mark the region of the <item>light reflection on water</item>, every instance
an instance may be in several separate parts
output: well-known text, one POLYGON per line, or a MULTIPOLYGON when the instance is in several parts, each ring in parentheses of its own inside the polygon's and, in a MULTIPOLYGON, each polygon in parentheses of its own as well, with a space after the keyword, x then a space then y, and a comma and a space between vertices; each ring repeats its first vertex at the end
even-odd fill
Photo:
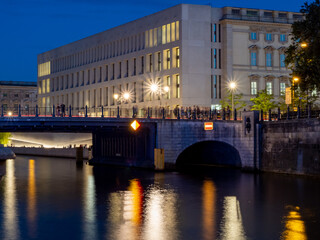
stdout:
POLYGON ((0 168, 5 167, 6 175, 0 183, 0 239, 10 240, 29 239, 97 239, 134 240, 217 239, 280 239, 284 240, 307 239, 319 239, 318 227, 319 215, 318 206, 320 195, 314 190, 320 188, 320 183, 304 179, 296 184, 285 177, 267 177, 258 180, 249 175, 229 173, 219 175, 220 171, 207 177, 175 173, 154 173, 141 170, 95 167, 87 165, 77 169, 74 160, 18 157, 16 160, 10 160, 0 164, 0 168), (49 230, 59 223, 59 229, 49 230), (298 186, 302 197, 298 200, 298 186), (263 184, 267 186, 268 192, 264 191, 263 184), (287 188, 290 194, 282 194, 287 188), (306 215, 307 210, 313 214, 306 215))

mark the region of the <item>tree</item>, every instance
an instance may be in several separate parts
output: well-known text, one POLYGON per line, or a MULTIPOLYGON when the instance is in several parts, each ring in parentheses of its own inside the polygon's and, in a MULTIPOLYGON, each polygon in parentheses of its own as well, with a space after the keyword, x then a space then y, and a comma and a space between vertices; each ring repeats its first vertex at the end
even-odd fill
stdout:
MULTIPOLYGON (((246 105, 247 104, 243 101, 242 100, 243 95, 242 93, 240 94, 234 94, 233 97, 234 102, 234 106, 237 111, 245 107, 246 105)), ((228 97, 223 98, 220 102, 222 108, 226 108, 229 107, 231 111, 233 110, 232 107, 232 95, 230 91, 227 96, 228 97)))
POLYGON ((292 75, 300 78, 299 82, 299 86, 303 92, 310 96, 311 92, 316 89, 320 89, 320 83, 319 79, 320 73, 320 7, 320 0, 316 0, 312 3, 305 2, 300 11, 303 15, 304 13, 305 19, 296 22, 292 24, 292 31, 291 36, 292 42, 286 51, 286 57, 285 62, 292 71, 292 75), (305 48, 300 45, 305 42, 307 45, 305 48))
POLYGON ((9 144, 10 140, 9 138, 11 137, 11 133, 0 133, 0 144, 4 144, 5 145, 9 144))
POLYGON ((266 90, 260 90, 255 98, 252 98, 249 100, 255 104, 251 107, 251 110, 263 110, 263 112, 267 112, 270 109, 276 108, 277 106, 276 102, 272 101, 273 99, 274 101, 274 97, 272 94, 268 94, 266 90))

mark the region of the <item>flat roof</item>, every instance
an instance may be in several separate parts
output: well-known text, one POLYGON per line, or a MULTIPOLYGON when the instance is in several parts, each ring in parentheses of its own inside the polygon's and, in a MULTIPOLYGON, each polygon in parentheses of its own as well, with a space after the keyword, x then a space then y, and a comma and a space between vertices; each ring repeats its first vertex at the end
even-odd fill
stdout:
POLYGON ((33 82, 19 81, 0 81, 0 86, 28 86, 35 87, 37 86, 37 82, 33 82))

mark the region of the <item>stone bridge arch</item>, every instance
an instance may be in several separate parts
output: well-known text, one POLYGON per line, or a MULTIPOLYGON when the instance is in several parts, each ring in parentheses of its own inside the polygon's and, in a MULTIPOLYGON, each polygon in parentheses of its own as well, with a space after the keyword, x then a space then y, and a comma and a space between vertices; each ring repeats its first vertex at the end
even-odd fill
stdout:
POLYGON ((186 148, 180 153, 176 161, 176 165, 178 168, 194 166, 195 165, 220 165, 238 167, 242 166, 241 158, 238 150, 233 146, 228 143, 222 141, 212 140, 203 141, 197 142, 186 148))

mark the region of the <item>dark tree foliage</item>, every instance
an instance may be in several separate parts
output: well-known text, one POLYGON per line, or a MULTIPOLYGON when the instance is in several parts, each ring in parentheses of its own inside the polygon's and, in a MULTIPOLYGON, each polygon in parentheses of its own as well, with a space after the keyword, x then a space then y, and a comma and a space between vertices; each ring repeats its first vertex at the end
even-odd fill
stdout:
POLYGON ((300 78, 299 82, 299 86, 302 91, 306 91, 310 94, 312 90, 320 90, 320 0, 316 0, 311 3, 305 2, 301 8, 300 12, 304 14, 305 18, 292 24, 292 43, 289 47, 286 52, 286 63, 292 71, 292 75, 300 78), (303 48, 301 47, 301 43, 306 43, 307 47, 303 48))

